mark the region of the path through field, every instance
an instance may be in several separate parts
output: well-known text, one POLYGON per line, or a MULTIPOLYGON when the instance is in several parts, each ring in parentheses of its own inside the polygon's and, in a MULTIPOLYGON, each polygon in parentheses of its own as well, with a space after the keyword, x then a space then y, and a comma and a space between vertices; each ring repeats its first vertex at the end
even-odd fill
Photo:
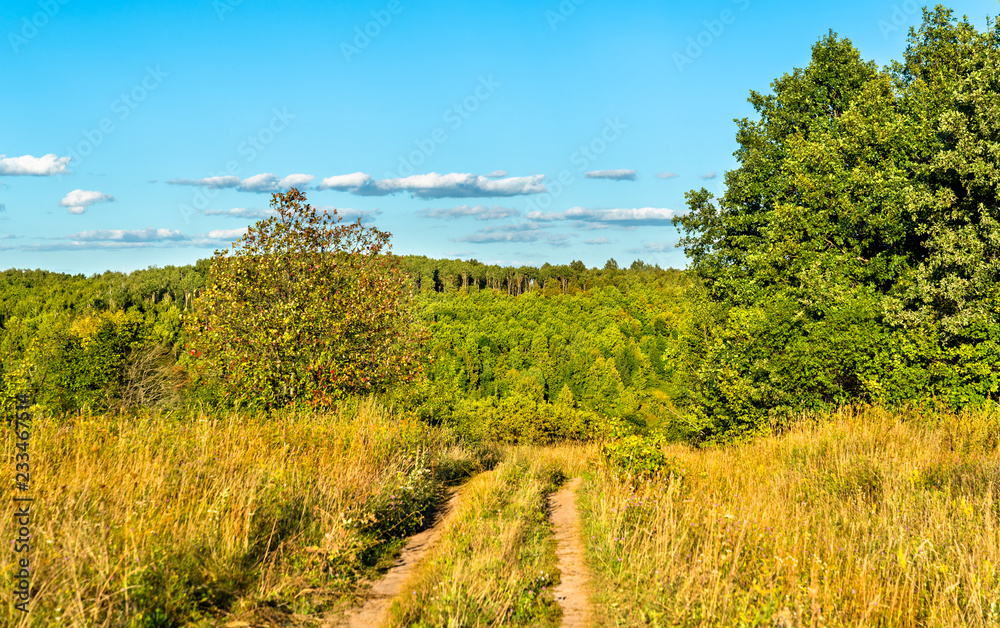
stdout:
POLYGON ((411 538, 390 570, 366 592, 363 604, 348 611, 341 619, 325 624, 328 628, 373 628, 383 625, 388 618, 388 612, 393 598, 398 594, 415 567, 427 552, 434 547, 442 533, 445 521, 450 513, 456 510, 459 499, 459 492, 455 490, 444 508, 438 513, 432 526, 411 538))
POLYGON ((581 520, 576 499, 577 491, 582 479, 577 477, 570 481, 558 492, 550 496, 551 519, 557 544, 556 554, 561 575, 560 583, 555 589, 555 597, 563 612, 562 627, 567 628, 575 628, 588 626, 591 620, 591 608, 589 598, 589 589, 590 575, 584 561, 584 551, 581 520))

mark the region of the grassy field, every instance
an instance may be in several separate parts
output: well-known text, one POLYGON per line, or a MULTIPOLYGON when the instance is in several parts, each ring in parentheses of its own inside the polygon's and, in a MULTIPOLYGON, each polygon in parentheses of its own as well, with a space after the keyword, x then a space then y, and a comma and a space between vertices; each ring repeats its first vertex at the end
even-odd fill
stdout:
MULTIPOLYGON (((663 446, 674 474, 634 479, 605 465, 597 445, 524 446, 495 450, 458 445, 447 431, 398 415, 373 402, 360 402, 328 415, 282 414, 269 417, 79 416, 68 419, 38 418, 31 437, 33 517, 33 604, 27 617, 16 611, 9 595, 0 608, 0 625, 36 626, 316 625, 361 600, 360 584, 377 576, 450 484, 462 483, 457 509, 444 522, 440 541, 421 562, 392 609, 392 626, 557 626, 561 618, 550 589, 559 579, 545 499, 566 478, 583 474, 580 500, 598 626, 997 626, 1000 622, 1000 419, 995 409, 959 415, 847 410, 801 422, 787 433, 727 447, 663 446)), ((14 552, 0 555, 4 589, 12 590, 14 552)), ((10 522, 14 506, 7 502, 3 514, 10 522)))
POLYGON ((647 626, 1000 626, 1000 450, 1000 423, 996 410, 960 415, 924 416, 871 409, 841 412, 799 425, 789 433, 738 446, 700 450, 682 446, 668 447, 683 475, 635 483, 605 470, 595 470, 588 479, 581 498, 590 557, 597 580, 595 605, 604 612, 604 625, 647 626))
MULTIPOLYGON (((31 494, 35 499, 32 524, 33 602, 28 616, 14 609, 11 595, 4 596, 0 611, 0 625, 144 626, 217 625, 223 618, 258 623, 280 623, 353 602, 354 584, 366 577, 421 524, 424 511, 439 498, 443 484, 480 469, 480 462, 441 431, 414 420, 397 417, 375 403, 363 403, 329 415, 223 416, 79 416, 68 419, 38 418, 31 435, 31 494)), ((11 592, 15 553, 0 553, 0 588, 11 592)), ((8 499, 1 508, 4 522, 13 521, 13 504, 8 499)), ((11 437, 5 451, 15 451, 11 437)))

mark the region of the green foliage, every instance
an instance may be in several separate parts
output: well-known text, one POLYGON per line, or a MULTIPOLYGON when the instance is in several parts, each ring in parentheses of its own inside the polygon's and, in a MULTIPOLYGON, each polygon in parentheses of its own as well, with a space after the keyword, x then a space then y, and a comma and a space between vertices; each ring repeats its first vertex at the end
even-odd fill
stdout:
POLYGON ((405 281, 398 258, 388 253, 390 234, 356 224, 338 224, 339 217, 314 210, 297 189, 273 196, 272 205, 278 215, 256 223, 228 250, 217 252, 212 264, 208 287, 191 322, 192 350, 205 357, 198 363, 198 376, 214 383, 233 400, 269 408, 300 401, 325 406, 347 393, 378 391, 393 383, 412 380, 416 371, 420 339, 403 289, 405 281))
POLYGON ((602 454, 609 467, 636 480, 672 475, 680 479, 686 475, 684 468, 676 458, 665 456, 662 439, 645 437, 638 435, 631 435, 620 439, 607 442, 602 447, 602 454))
POLYGON ((427 381, 400 392, 426 420, 450 422, 469 439, 508 442, 551 442, 555 440, 600 438, 673 420, 669 392, 683 389, 684 370, 676 368, 682 347, 676 326, 688 316, 684 295, 686 280, 679 273, 642 266, 634 270, 592 271, 580 279, 592 287, 566 294, 533 285, 529 291, 515 296, 505 289, 421 291, 416 298, 431 338, 428 345, 427 381))
POLYGON ((758 119, 738 121, 738 168, 726 174, 726 190, 718 200, 704 189, 687 194, 690 212, 675 219, 686 235, 680 241, 718 310, 702 335, 689 332, 692 384, 686 406, 692 436, 724 440, 782 424, 797 411, 822 409, 859 400, 892 403, 939 396, 958 406, 998 397, 996 286, 1000 277, 1000 206, 996 141, 1000 127, 996 86, 1000 84, 1000 29, 980 33, 938 5, 912 33, 904 61, 882 70, 863 60, 850 41, 831 33, 814 44, 809 65, 773 81, 771 94, 750 93, 758 119))

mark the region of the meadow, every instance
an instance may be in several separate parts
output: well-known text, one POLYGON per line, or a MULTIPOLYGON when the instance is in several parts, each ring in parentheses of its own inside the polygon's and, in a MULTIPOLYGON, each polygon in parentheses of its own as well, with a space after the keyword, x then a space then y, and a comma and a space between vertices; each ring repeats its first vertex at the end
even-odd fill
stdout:
MULTIPOLYGON (((560 616, 549 591, 559 580, 544 499, 567 478, 583 475, 580 500, 597 626, 987 626, 1000 624, 1000 410, 960 413, 851 408, 802 420, 788 432, 744 443, 704 447, 665 442, 658 448, 668 461, 657 473, 634 473, 611 461, 595 445, 519 446, 478 450, 457 443, 446 431, 400 415, 371 400, 328 414, 289 414, 263 419, 242 416, 80 415, 69 421, 39 419, 32 441, 36 491, 34 603, 26 616, 3 604, 3 624, 29 626, 319 625, 357 603, 366 583, 378 576, 448 486, 460 486, 461 502, 444 525, 443 539, 421 563, 392 608, 392 626, 556 626, 560 616)), ((9 590, 12 552, 0 557, 9 590)))
POLYGON ((644 626, 992 626, 1000 624, 1000 413, 997 407, 968 413, 892 411, 868 407, 850 408, 804 420, 787 432, 744 444, 702 449, 679 445, 665 446, 672 472, 658 478, 623 476, 598 466, 587 477, 582 498, 590 555, 596 576, 597 606, 604 611, 603 625, 644 626))
MULTIPOLYGON (((31 437, 33 516, 32 522, 33 602, 27 615, 15 609, 11 596, 5 596, 0 611, 0 624, 41 626, 145 626, 216 625, 222 616, 264 624, 281 623, 353 602, 354 587, 360 579, 374 574, 400 545, 399 540, 423 526, 423 517, 447 486, 491 463, 489 451, 475 452, 454 441, 445 431, 399 415, 374 402, 357 402, 327 414, 284 413, 270 416, 144 413, 133 415, 81 413, 72 417, 37 417, 31 437)), ((16 554, 8 550, 0 558, 4 590, 12 591, 16 554)), ((5 522, 13 519, 13 501, 3 506, 5 522)), ((13 452, 13 436, 8 432, 4 444, 13 452)))

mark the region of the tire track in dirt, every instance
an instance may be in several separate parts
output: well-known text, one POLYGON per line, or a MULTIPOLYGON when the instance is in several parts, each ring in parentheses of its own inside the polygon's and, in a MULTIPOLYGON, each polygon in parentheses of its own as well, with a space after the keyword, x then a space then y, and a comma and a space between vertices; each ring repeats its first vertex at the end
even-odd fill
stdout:
POLYGON ((567 628, 581 628, 590 625, 592 614, 589 592, 590 574, 584 560, 585 552, 582 537, 582 525, 576 499, 581 477, 576 477, 571 480, 559 491, 549 497, 550 519, 554 528, 554 534, 557 545, 556 554, 558 567, 561 573, 560 582, 554 591, 555 597, 563 612, 562 627, 567 628))
POLYGON ((431 527, 411 537, 389 571, 368 590, 364 594, 365 600, 362 604, 347 611, 342 618, 323 624, 330 628, 373 628, 383 625, 388 619, 388 612, 392 601, 401 591, 403 586, 421 560, 436 544, 444 530, 444 523, 450 514, 457 509, 460 492, 456 489, 452 493, 445 507, 438 512, 431 527))

